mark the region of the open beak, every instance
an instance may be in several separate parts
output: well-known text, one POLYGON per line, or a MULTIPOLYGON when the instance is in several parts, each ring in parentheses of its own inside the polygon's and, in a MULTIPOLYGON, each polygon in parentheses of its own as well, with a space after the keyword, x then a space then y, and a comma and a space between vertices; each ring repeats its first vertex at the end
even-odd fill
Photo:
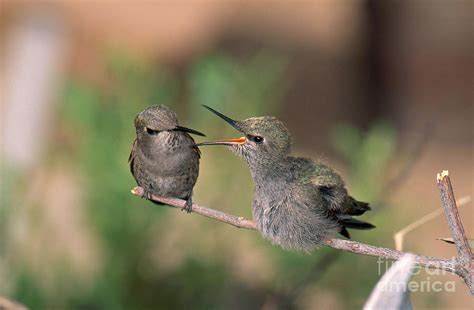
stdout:
POLYGON ((237 130, 242 132, 242 130, 240 126, 239 127, 238 122, 226 116, 210 107, 206 105, 203 105, 203 108, 204 107, 221 118, 237 130))
MULTIPOLYGON (((241 145, 246 143, 247 141, 246 137, 241 137, 236 139, 220 140, 216 141, 204 142, 196 144, 196 146, 215 145, 241 145)), ((238 124, 238 122, 228 117, 221 113, 206 105, 202 105, 204 107, 221 118, 237 130, 242 132, 241 128, 238 124)))
POLYGON ((180 131, 201 136, 205 136, 206 135, 200 132, 186 127, 181 126, 177 126, 172 130, 175 131, 180 131))
POLYGON ((241 145, 246 143, 247 139, 244 137, 239 137, 241 138, 234 139, 222 140, 206 142, 195 144, 196 146, 215 145, 241 145))

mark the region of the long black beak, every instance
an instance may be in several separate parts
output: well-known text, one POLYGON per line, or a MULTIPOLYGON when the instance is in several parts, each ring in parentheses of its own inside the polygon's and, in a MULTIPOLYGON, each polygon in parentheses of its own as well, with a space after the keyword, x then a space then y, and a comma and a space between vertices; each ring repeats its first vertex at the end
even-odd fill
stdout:
POLYGON ((205 137, 206 135, 200 132, 186 127, 181 126, 177 126, 172 130, 175 131, 180 131, 201 136, 203 136, 205 137))
POLYGON ((206 105, 203 105, 203 107, 204 107, 224 120, 236 129, 242 132, 241 128, 240 127, 236 121, 226 116, 210 107, 206 105))
MULTIPOLYGON (((239 137, 241 138, 224 140, 205 142, 195 144, 196 146, 215 145, 236 145, 245 144, 247 141, 246 137, 239 137)), ((237 121, 234 120, 226 116, 210 107, 206 105, 202 105, 204 107, 224 120, 236 129, 241 132, 243 132, 237 121)))

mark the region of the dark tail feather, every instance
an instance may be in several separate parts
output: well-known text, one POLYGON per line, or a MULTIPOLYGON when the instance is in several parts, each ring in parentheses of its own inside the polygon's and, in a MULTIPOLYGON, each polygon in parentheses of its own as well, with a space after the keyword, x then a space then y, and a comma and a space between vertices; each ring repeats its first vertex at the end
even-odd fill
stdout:
POLYGON ((347 227, 342 227, 339 233, 343 236, 349 239, 351 239, 350 235, 346 228, 347 227))
POLYGON ((347 214, 356 216, 361 215, 367 211, 371 209, 368 203, 359 201, 350 196, 348 197, 349 201, 349 207, 347 211, 347 214))
POLYGON ((345 214, 339 216, 338 221, 342 227, 340 231, 341 235, 350 239, 350 236, 346 228, 363 230, 372 229, 376 227, 372 224, 350 217, 355 216, 361 215, 367 211, 371 209, 368 203, 362 202, 357 200, 350 196, 349 195, 346 207, 345 214))
POLYGON ((362 230, 366 230, 375 228, 375 226, 367 222, 362 221, 352 218, 349 218, 345 219, 339 220, 339 222, 342 226, 342 227, 339 233, 343 236, 349 239, 350 239, 350 235, 348 231, 347 232, 347 228, 354 229, 362 230))
POLYGON ((351 218, 347 218, 349 219, 344 219, 340 220, 340 222, 344 227, 354 229, 364 230, 371 229, 375 228, 375 226, 367 222, 362 221, 357 219, 351 218))

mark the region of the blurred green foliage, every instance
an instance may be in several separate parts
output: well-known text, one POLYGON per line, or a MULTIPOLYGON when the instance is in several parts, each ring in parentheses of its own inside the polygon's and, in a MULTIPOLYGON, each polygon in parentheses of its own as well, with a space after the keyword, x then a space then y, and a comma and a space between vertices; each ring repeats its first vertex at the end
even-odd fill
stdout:
MULTIPOLYGON (((125 54, 111 53, 106 58, 106 83, 100 84, 79 80, 70 80, 65 87, 58 115, 61 130, 73 133, 66 145, 56 145, 51 148, 50 166, 59 160, 68 164, 82 179, 81 189, 86 196, 85 211, 102 253, 100 267, 89 284, 76 281, 65 258, 64 266, 46 266, 55 276, 54 290, 44 288, 33 274, 17 265, 12 266, 11 272, 14 276, 13 296, 33 309, 182 309, 192 307, 196 309, 260 308, 269 297, 286 292, 306 278, 314 263, 332 249, 322 249, 310 255, 285 251, 273 246, 253 232, 245 233, 219 223, 210 222, 197 217, 180 214, 181 223, 196 223, 197 228, 180 226, 170 230, 168 224, 176 211, 153 205, 130 194, 134 181, 128 170, 127 158, 135 135, 133 121, 136 114, 148 105, 165 103, 178 112, 182 124, 203 131, 212 139, 215 133, 232 135, 236 132, 220 120, 201 108, 199 104, 208 104, 236 119, 255 115, 279 113, 279 103, 284 90, 281 83, 287 61, 285 56, 262 50, 244 61, 225 54, 215 53, 196 59, 184 76, 160 66, 137 59, 125 54), (177 268, 169 270, 155 266, 153 257, 157 239, 163 239, 179 230, 191 231, 194 245, 181 250, 185 256, 177 268), (249 249, 258 249, 262 266, 270 276, 251 284, 236 277, 232 265, 249 249), (239 244, 237 238, 249 240, 246 248, 232 252, 227 250, 239 244), (199 250, 201 239, 210 240, 204 256, 199 250)), ((387 123, 377 123, 365 134, 350 126, 340 126, 335 129, 332 138, 337 151, 343 155, 350 167, 349 182, 361 199, 374 200, 380 190, 380 179, 394 153, 395 133, 387 123)), ((203 150, 203 163, 196 191, 196 200, 235 214, 249 216, 252 193, 251 179, 243 163, 229 152, 219 148, 203 150)), ((343 297, 347 307, 360 306, 378 278, 375 259, 353 255, 346 253, 327 269, 318 271, 324 273, 318 283, 308 282, 309 286, 318 285, 343 297)), ((364 234, 364 238, 378 239, 377 235, 364 234)), ((179 240, 174 247, 180 247, 187 242, 179 240)), ((160 257, 172 254, 160 251, 160 257)))
POLYGON ((331 134, 331 139, 335 148, 342 156, 350 168, 348 182, 352 185, 351 189, 354 193, 354 195, 361 196, 368 201, 373 201, 377 199, 387 181, 387 168, 392 162, 395 152, 396 134, 393 127, 387 122, 382 121, 373 124, 371 128, 365 133, 358 129, 348 124, 340 124, 335 126, 331 134))

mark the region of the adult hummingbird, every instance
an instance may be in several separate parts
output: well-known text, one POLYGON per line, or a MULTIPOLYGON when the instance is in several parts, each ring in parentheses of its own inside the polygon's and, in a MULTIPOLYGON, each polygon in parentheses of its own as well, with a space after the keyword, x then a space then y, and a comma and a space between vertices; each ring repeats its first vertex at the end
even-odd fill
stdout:
POLYGON ((198 176, 199 168, 200 152, 190 134, 205 136, 201 132, 178 125, 177 115, 165 105, 155 105, 147 108, 138 114, 135 119, 136 137, 129 158, 130 170, 138 185, 144 189, 145 193, 144 197, 149 198, 150 194, 178 198, 186 200, 185 210, 189 213, 192 209, 192 192, 198 176))
POLYGON ((245 160, 249 168, 255 185, 252 209, 257 228, 262 234, 266 238, 285 249, 309 251, 317 247, 320 241, 338 232, 344 236, 350 238, 347 228, 356 229, 370 229, 376 227, 371 224, 352 218, 370 210, 368 203, 358 201, 348 194, 341 176, 324 164, 314 162, 309 159, 290 156, 292 139, 289 132, 282 122, 271 116, 254 117, 239 121, 234 120, 207 106, 204 106, 243 134, 240 138, 227 140, 199 143, 198 146, 209 145, 225 145, 245 160))

